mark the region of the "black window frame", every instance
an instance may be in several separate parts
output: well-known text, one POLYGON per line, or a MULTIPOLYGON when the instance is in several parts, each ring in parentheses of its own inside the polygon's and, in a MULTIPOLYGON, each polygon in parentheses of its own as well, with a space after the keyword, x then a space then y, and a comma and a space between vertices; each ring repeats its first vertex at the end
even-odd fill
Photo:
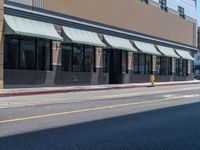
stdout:
POLYGON ((161 10, 168 11, 167 4, 167 0, 159 0, 159 2, 161 10))
POLYGON ((147 4, 149 4, 149 0, 141 0, 141 2, 143 2, 147 4))
POLYGON ((179 6, 178 7, 178 11, 180 18, 181 18, 185 19, 185 11, 183 7, 179 6))

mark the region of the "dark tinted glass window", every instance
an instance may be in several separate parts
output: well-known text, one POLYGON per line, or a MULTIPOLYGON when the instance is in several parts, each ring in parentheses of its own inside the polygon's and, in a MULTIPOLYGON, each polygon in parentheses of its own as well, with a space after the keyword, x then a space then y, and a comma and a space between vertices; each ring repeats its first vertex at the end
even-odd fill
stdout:
POLYGON ((161 58, 158 56, 157 55, 156 62, 156 74, 159 75, 161 74, 161 58))
POLYGON ((176 75, 179 75, 179 59, 176 59, 175 64, 176 70, 175 68, 176 72, 176 75))
POLYGON ((159 0, 160 6, 161 9, 167 11, 167 7, 166 0, 159 0))
POLYGON ((51 46, 51 40, 39 39, 24 37, 20 37, 16 38, 15 36, 5 36, 5 50, 4 61, 5 69, 16 69, 35 70, 51 70, 52 67, 51 62, 52 55, 51 46))
POLYGON ((107 50, 103 50, 103 72, 107 72, 108 68, 108 55, 107 50))
POLYGON ((19 38, 15 37, 17 38, 10 38, 5 36, 4 52, 4 65, 5 69, 18 69, 19 51, 19 38))
POLYGON ((146 55, 145 60, 146 58, 145 63, 145 74, 151 74, 152 72, 152 59, 151 55, 146 55))
POLYGON ((188 61, 187 60, 183 60, 183 76, 187 76, 188 74, 188 61))
POLYGON ((137 74, 139 73, 139 54, 134 53, 133 56, 133 72, 137 74))
POLYGON ((63 44, 62 47, 62 70, 65 71, 72 71, 72 44, 63 44))
POLYGON ((84 55, 84 70, 85 72, 89 72, 93 69, 94 65, 94 47, 92 46, 85 46, 84 55))
POLYGON ((73 71, 78 72, 83 72, 83 45, 74 45, 73 48, 73 71))
POLYGON ((124 73, 128 73, 128 59, 127 56, 128 58, 128 53, 126 51, 122 51, 122 72, 124 73))
POLYGON ((140 54, 140 56, 139 60, 140 64, 139 69, 141 74, 145 74, 145 54, 140 54))
POLYGON ((37 42, 37 70, 51 70, 51 54, 50 41, 48 40, 42 39, 38 39, 37 42))
POLYGON ((180 6, 178 6, 178 9, 179 15, 181 18, 185 18, 185 15, 184 8, 180 6))
POLYGON ((172 73, 172 66, 171 68, 172 64, 172 59, 168 57, 161 57, 160 60, 161 65, 160 74, 163 75, 171 75, 172 73))
POLYGON ((20 68, 23 69, 31 70, 36 69, 36 64, 35 60, 36 62, 35 53, 35 40, 29 39, 24 39, 20 41, 20 68))

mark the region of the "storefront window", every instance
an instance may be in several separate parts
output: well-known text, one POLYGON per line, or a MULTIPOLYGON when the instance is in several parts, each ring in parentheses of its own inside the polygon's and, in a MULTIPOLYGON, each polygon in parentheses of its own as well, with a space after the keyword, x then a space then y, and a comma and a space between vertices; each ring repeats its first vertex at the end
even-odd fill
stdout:
POLYGON ((53 69, 51 67, 51 42, 49 40, 41 39, 37 39, 37 70, 49 70, 53 69))
POLYGON ((139 74, 139 54, 135 53, 133 55, 133 71, 135 74, 139 74))
POLYGON ((72 71, 72 45, 70 44, 63 44, 62 47, 62 70, 65 71, 72 71))
POLYGON ((179 75, 182 76, 183 76, 183 60, 181 59, 179 59, 179 75))
POLYGON ((151 74, 152 72, 152 56, 150 55, 146 55, 145 58, 145 74, 151 74))
POLYGON ((16 69, 35 70, 51 70, 51 59, 52 53, 51 48, 51 44, 50 40, 40 39, 24 37, 20 37, 16 38, 15 36, 5 36, 5 47, 4 52, 5 50, 4 61, 5 69, 16 69))
POLYGON ((161 75, 161 57, 157 56, 156 59, 156 73, 157 75, 161 75))
POLYGON ((139 65, 140 74, 145 74, 145 54, 138 54, 140 55, 139 62, 140 62, 139 65))
POLYGON ((20 41, 20 69, 32 70, 36 69, 36 64, 35 59, 36 61, 35 54, 35 40, 28 39, 24 39, 20 41))
POLYGON ((183 76, 187 76, 188 74, 188 61, 187 60, 183 60, 183 76))
POLYGON ((128 59, 127 56, 128 58, 128 53, 126 51, 122 51, 122 72, 124 73, 128 73, 128 59))
POLYGON ((191 67, 191 73, 194 73, 194 61, 190 61, 191 67))
POLYGON ((175 67, 176 73, 175 73, 178 77, 179 73, 179 60, 177 58, 175 62, 175 67))
POLYGON ((172 73, 172 59, 168 57, 160 57, 160 62, 161 66, 160 64, 161 68, 160 71, 160 75, 171 75, 172 73))
POLYGON ((95 68, 94 58, 95 59, 94 55, 95 57, 94 52, 94 47, 92 46, 85 46, 85 48, 84 53, 85 51, 84 56, 84 70, 85 72, 89 72, 94 68, 95 68))
POLYGON ((11 38, 5 38, 4 51, 5 55, 4 56, 4 68, 9 69, 18 69, 19 59, 19 39, 18 37, 14 38, 15 37, 11 38))
POLYGON ((143 54, 134 54, 133 63, 133 69, 135 74, 151 74, 152 72, 152 57, 151 55, 143 54))
POLYGON ((95 62, 94 64, 95 59, 94 50, 95 52, 95 47, 93 46, 88 46, 80 44, 74 44, 70 43, 72 44, 63 44, 62 49, 62 70, 65 71, 83 72, 91 72, 92 69, 95 68, 95 62))
POLYGON ((78 72, 83 72, 83 46, 81 45, 77 45, 75 46, 74 44, 73 49, 73 71, 78 72))
POLYGON ((108 72, 108 55, 107 50, 104 49, 103 52, 103 72, 108 72))
POLYGON ((181 76, 187 76, 188 74, 188 61, 186 60, 180 59, 176 59, 176 75, 181 76))

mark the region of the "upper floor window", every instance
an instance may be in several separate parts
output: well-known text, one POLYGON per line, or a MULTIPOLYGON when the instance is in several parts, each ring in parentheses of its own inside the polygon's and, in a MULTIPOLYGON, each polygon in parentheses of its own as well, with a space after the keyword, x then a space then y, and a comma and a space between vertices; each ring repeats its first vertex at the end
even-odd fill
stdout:
POLYGON ((159 0, 160 6, 161 9, 167 11, 167 0, 159 0))
POLYGON ((181 18, 185 18, 184 8, 180 6, 178 6, 178 9, 179 15, 181 18))
POLYGON ((142 0, 140 1, 144 2, 148 4, 149 2, 149 0, 142 0))

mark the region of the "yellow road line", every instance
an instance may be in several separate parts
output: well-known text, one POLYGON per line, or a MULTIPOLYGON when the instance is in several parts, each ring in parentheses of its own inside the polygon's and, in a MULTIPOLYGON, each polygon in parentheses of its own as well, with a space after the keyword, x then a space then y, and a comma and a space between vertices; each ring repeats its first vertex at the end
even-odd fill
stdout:
POLYGON ((21 121, 37 119, 45 118, 50 117, 65 115, 69 115, 71 114, 87 112, 100 110, 109 109, 124 107, 128 106, 139 105, 143 104, 154 103, 168 101, 175 100, 179 99, 184 98, 199 97, 200 95, 200 94, 194 94, 190 95, 187 95, 176 97, 167 98, 159 100, 149 101, 137 102, 121 104, 105 106, 101 107, 97 107, 85 109, 76 110, 72 111, 68 111, 55 113, 40 115, 27 117, 23 117, 14 119, 4 120, 0 120, 0 123, 8 123, 21 121))
MULTIPOLYGON (((66 103, 64 104, 69 103, 74 103, 86 101, 93 100, 104 100, 109 98, 110 99, 123 97, 138 96, 145 94, 141 92, 137 92, 139 93, 130 93, 120 94, 116 94, 100 96, 93 96, 81 98, 80 97, 78 101, 77 98, 73 98, 69 100, 63 100, 65 99, 59 100, 55 100, 48 102, 50 101, 44 101, 42 100, 38 102, 39 101, 35 102, 24 102, 23 104, 19 103, 17 103, 13 102, 5 105, 1 107, 0 108, 8 108, 12 107, 13 104, 15 108, 16 107, 21 107, 25 106, 40 105, 51 104, 66 103)), ((193 89, 198 89, 198 87, 191 87, 187 88, 177 89, 174 91, 174 89, 160 90, 155 92, 158 93, 165 92, 170 93, 185 91, 189 91, 193 89)), ((153 94, 153 91, 149 91, 144 95, 153 94)), ((200 87, 199 88, 200 90, 200 87)))

